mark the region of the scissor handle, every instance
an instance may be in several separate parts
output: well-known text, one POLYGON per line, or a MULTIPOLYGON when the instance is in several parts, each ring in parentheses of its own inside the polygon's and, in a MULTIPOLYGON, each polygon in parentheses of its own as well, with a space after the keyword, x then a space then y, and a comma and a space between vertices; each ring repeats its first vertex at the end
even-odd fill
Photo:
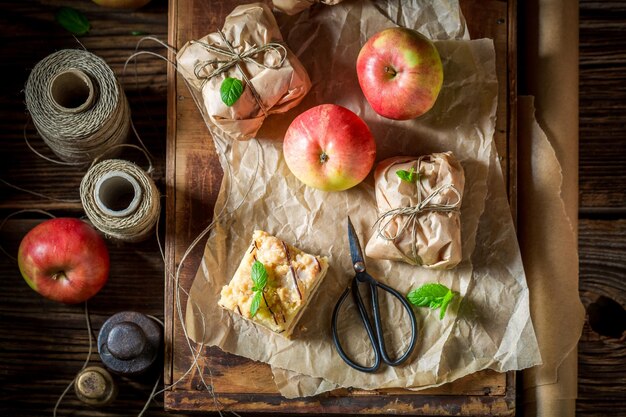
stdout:
MULTIPOLYGON (((381 359, 380 351, 377 347, 377 342, 371 325, 368 319, 360 313, 360 316, 374 350, 374 364, 371 366, 364 366, 357 363, 348 356, 343 349, 339 340, 337 327, 338 313, 341 307, 351 290, 354 296, 355 288, 358 294, 357 278, 352 280, 351 288, 347 287, 342 294, 336 304, 333 312, 331 329, 332 329, 333 340, 338 353, 343 360, 351 367, 362 372, 371 373, 375 372, 380 367, 381 359)), ((361 302, 361 308, 363 303, 361 302)), ((357 307, 359 304, 357 301, 357 307)), ((359 313, 361 310, 359 307, 359 313)))
MULTIPOLYGON (((374 321, 379 349, 382 361, 391 366, 396 366, 404 362, 410 355, 415 348, 417 337, 417 322, 413 311, 407 300, 396 290, 386 285, 375 280, 367 274, 364 274, 369 285, 371 296, 374 321), (394 360, 390 359, 387 353, 384 338, 380 314, 380 308, 378 300, 378 295, 377 288, 380 288, 398 299, 404 308, 408 315, 411 323, 411 339, 409 345, 404 353, 394 360)), ((361 299, 360 293, 357 298, 361 299)))
POLYGON ((417 336, 417 325, 415 316, 410 305, 399 292, 388 286, 378 282, 368 274, 364 272, 357 274, 353 280, 351 287, 346 289, 338 301, 333 312, 332 325, 333 340, 340 356, 348 365, 360 371, 370 373, 374 372, 379 368, 381 361, 385 362, 391 366, 396 366, 404 362, 412 352, 416 344, 417 336), (341 306, 347 297, 349 290, 351 290, 353 298, 359 311, 359 315, 367 333, 374 351, 374 364, 368 367, 358 364, 346 355, 339 341, 337 330, 337 324, 338 312, 341 306), (379 306, 377 288, 379 287, 399 300, 407 312, 411 322, 411 340, 407 349, 399 358, 393 360, 389 358, 385 347, 379 306), (374 320, 374 327, 370 322, 368 313, 358 289, 358 282, 362 282, 367 284, 369 288, 372 301, 372 312, 374 320))

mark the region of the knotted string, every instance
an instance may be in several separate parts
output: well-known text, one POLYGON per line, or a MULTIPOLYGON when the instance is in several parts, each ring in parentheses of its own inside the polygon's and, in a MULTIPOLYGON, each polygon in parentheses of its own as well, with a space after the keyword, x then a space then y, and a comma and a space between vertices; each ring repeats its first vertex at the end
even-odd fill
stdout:
MULTIPOLYGON (((410 227, 412 241, 411 246, 413 259, 417 264, 421 264, 421 260, 417 254, 416 244, 417 242, 417 232, 418 220, 421 213, 429 211, 434 212, 458 212, 460 208, 462 197, 457 188, 452 184, 444 184, 434 189, 426 198, 422 199, 422 193, 420 187, 419 176, 416 185, 417 198, 418 202, 415 206, 401 207, 390 209, 379 216, 374 225, 377 229, 378 236, 384 240, 389 241, 393 241, 400 236, 410 227), (384 231, 395 220, 397 216, 407 216, 406 220, 399 228, 393 237, 384 231), (455 201, 444 203, 438 203, 434 202, 437 197, 442 196, 449 189, 456 197, 455 201)), ((421 163, 424 157, 420 157, 417 162, 417 174, 421 172, 421 163)))
POLYGON ((265 116, 268 116, 267 109, 263 103, 260 96, 254 87, 240 64, 242 62, 251 63, 265 69, 278 69, 283 65, 287 55, 287 49, 281 44, 276 42, 272 42, 259 46, 254 46, 240 53, 237 52, 233 46, 226 38, 223 32, 218 29, 218 32, 228 49, 223 49, 214 45, 201 41, 191 41, 192 44, 196 43, 200 45, 210 52, 222 55, 227 59, 215 59, 204 61, 199 61, 194 68, 194 73, 197 79, 208 81, 214 77, 226 72, 233 67, 237 67, 245 82, 249 87, 252 94, 265 116), (266 51, 276 53, 280 59, 277 64, 268 65, 253 58, 255 55, 266 51), (208 67, 214 68, 206 76, 200 73, 208 67))

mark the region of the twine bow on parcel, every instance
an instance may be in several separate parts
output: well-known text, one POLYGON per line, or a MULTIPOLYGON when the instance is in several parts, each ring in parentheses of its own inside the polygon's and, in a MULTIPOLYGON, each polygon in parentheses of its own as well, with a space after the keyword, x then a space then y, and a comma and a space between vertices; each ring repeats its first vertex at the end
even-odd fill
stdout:
MULTIPOLYGON (((459 211, 461 204, 461 195, 454 185, 447 184, 437 188, 424 199, 420 201, 417 205, 409 207, 400 207, 389 210, 384 213, 376 220, 377 232, 381 239, 390 240, 395 240, 409 227, 411 227, 411 236, 412 242, 411 246, 413 258, 417 261, 418 257, 415 248, 417 240, 417 219, 420 214, 426 211, 450 212, 459 211), (391 236, 384 232, 387 227, 397 216, 407 216, 407 220, 398 230, 395 235, 391 236), (435 198, 443 194, 447 190, 452 191, 457 198, 453 203, 434 203, 435 198)), ((417 185, 417 194, 419 199, 421 194, 419 191, 419 185, 417 185)))
POLYGON ((238 54, 232 44, 226 37, 222 31, 218 30, 217 32, 228 49, 223 49, 215 45, 196 40, 189 42, 192 44, 199 44, 212 53, 223 55, 227 59, 215 59, 197 62, 194 68, 194 73, 197 79, 206 81, 214 77, 226 72, 233 67, 237 67, 244 80, 265 116, 268 115, 266 106, 263 103, 260 96, 254 87, 240 63, 245 62, 251 63, 265 69, 277 69, 283 66, 287 55, 287 49, 281 44, 276 42, 272 42, 259 46, 253 46, 238 54), (268 65, 253 58, 257 55, 266 51, 276 53, 280 59, 277 63, 268 65), (212 67, 214 69, 206 75, 200 73, 208 67, 212 67))

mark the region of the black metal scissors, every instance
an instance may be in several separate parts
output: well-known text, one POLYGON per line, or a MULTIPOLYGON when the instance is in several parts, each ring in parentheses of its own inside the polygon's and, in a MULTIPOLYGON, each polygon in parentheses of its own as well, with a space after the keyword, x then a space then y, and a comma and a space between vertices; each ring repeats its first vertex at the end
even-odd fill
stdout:
POLYGON ((332 326, 333 341, 340 356, 348 365, 359 371, 373 373, 380 367, 381 361, 391 366, 396 366, 404 362, 409 356, 416 345, 417 333, 417 327, 415 315, 408 301, 396 290, 375 280, 366 270, 363 253, 357 235, 349 217, 348 218, 348 234, 353 267, 356 273, 351 282, 351 286, 347 288, 340 297, 334 309, 332 319, 332 326), (374 363, 370 366, 364 366, 357 363, 347 356, 340 343, 337 330, 338 311, 350 292, 358 309, 359 315, 367 333, 374 351, 374 363), (387 292, 399 300, 409 316, 411 324, 411 338, 408 348, 399 358, 391 359, 388 355, 384 340, 378 296, 378 288, 387 292), (373 326, 369 314, 366 308, 359 291, 359 283, 365 284, 369 288, 371 305, 371 316, 373 316, 373 326))

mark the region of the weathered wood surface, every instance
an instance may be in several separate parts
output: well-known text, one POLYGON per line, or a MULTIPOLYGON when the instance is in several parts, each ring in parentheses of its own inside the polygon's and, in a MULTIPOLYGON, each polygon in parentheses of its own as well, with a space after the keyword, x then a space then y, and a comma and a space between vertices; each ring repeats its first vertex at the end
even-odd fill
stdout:
MULTIPOLYGON (((287 400, 281 397, 273 384, 269 366, 227 354, 213 348, 205 349, 199 363, 204 375, 213 374, 212 383, 225 410, 238 410, 327 413, 352 413, 364 410, 369 413, 456 414, 507 415, 512 412, 515 382, 512 375, 483 372, 460 380, 446 386, 419 393, 398 390, 380 393, 342 390, 311 399, 287 400)), ((169 201, 167 221, 168 263, 172 268, 180 263, 182 255, 196 235, 208 224, 219 189, 222 174, 212 141, 187 87, 180 76, 170 70, 169 96, 170 104, 168 126, 167 171, 169 194, 176 197, 169 201)), ((515 95, 509 92, 509 83, 514 81, 516 48, 509 46, 509 37, 515 33, 511 28, 515 13, 507 8, 512 4, 505 1, 476 2, 464 0, 463 7, 472 37, 493 37, 497 51, 497 72, 502 89, 500 90, 496 139, 505 172, 515 172, 514 136, 509 131, 509 111, 515 104, 515 95)), ((170 6, 170 44, 180 49, 189 39, 196 39, 221 27, 224 19, 237 2, 227 1, 171 1, 170 6)), ((172 367, 166 366, 170 381, 176 381, 187 372, 193 360, 174 307, 175 287, 170 280, 166 288, 166 359, 171 358, 172 367)), ((202 387, 196 370, 165 395, 165 406, 174 410, 215 410, 214 401, 202 387)), ((182 265, 180 277, 182 288, 189 288, 195 276, 204 245, 200 244, 182 265)), ((511 188, 516 183, 512 175, 511 188)), ((181 294, 184 307, 186 298, 181 294)))
POLYGON ((626 187, 626 1, 604 1, 581 0, 580 5, 580 113, 580 198, 582 215, 609 212, 623 218, 626 214, 626 199, 624 193, 626 187))
POLYGON ((580 76, 580 143, 579 147, 580 177, 579 251, 580 261, 580 290, 583 303, 590 313, 579 344, 579 398, 577 402, 577 415, 586 416, 626 415, 626 349, 625 336, 620 339, 616 335, 626 330, 626 318, 623 310, 626 304, 626 85, 626 1, 609 2, 580 0, 580 56, 579 60, 580 76), (607 297, 598 302, 600 296, 607 297))
MULTIPOLYGON (((54 15, 60 6, 70 6, 81 10, 91 22, 92 28, 89 34, 78 39, 86 49, 104 58, 120 78, 124 62, 134 50, 139 37, 131 35, 133 31, 140 31, 165 40, 167 36, 167 2, 155 0, 148 6, 136 12, 107 10, 89 1, 16 1, 0 2, 0 31, 3 56, 0 66, 3 81, 0 85, 0 177, 18 186, 61 199, 78 199, 78 185, 87 168, 61 167, 42 160, 30 152, 24 143, 23 133, 27 118, 22 91, 30 71, 39 60, 59 49, 82 47, 75 39, 55 22, 54 15)), ((14 261, 0 253, 0 416, 50 416, 58 397, 80 369, 88 353, 88 338, 82 305, 67 306, 43 299, 25 284, 14 261)), ((163 265, 155 238, 139 244, 109 244, 112 268, 109 281, 103 290, 89 302, 93 330, 95 335, 105 320, 118 311, 133 310, 163 318, 163 265)), ((124 88, 132 109, 134 122, 154 157, 155 179, 160 189, 164 191, 166 108, 166 64, 158 59, 142 57, 138 60, 137 79, 132 65, 128 68, 124 88)), ((97 409, 85 406, 70 392, 59 408, 58 416, 107 417, 137 415, 142 408, 158 375, 147 375, 137 380, 116 378, 120 392, 116 401, 108 407, 97 409)), ((0 183, 0 221, 15 210, 36 207, 47 209, 57 216, 83 216, 80 204, 50 201, 8 188, 0 183)), ((12 218, 0 231, 0 244, 15 257, 21 237, 44 216, 34 214, 25 214, 12 218)), ((31 124, 27 131, 35 148, 52 157, 43 143, 36 138, 31 124)), ((164 415, 162 395, 150 407, 147 416, 164 415)), ((139 152, 125 152, 121 155, 145 166, 145 161, 139 152)), ((162 53, 164 49, 147 42, 142 48, 162 53)), ((95 350, 91 364, 101 363, 95 350)))
MULTIPOLYGON (((624 207, 626 188, 625 84, 624 35, 626 31, 626 3, 622 1, 605 2, 581 0, 581 51, 580 162, 581 210, 580 235, 581 295, 586 306, 593 304, 601 294, 625 306, 626 228, 624 207)), ((3 54, 0 69, 4 81, 0 86, 0 178, 60 198, 76 198, 82 171, 56 167, 33 156, 23 144, 23 129, 26 117, 22 90, 30 69, 43 57, 61 48, 78 46, 75 40, 54 22, 54 11, 62 5, 72 6, 84 11, 94 27, 89 35, 79 38, 88 49, 104 57, 120 76, 122 63, 134 49, 137 38, 129 34, 133 31, 143 31, 166 40, 167 28, 167 3, 163 0, 153 0, 150 5, 136 12, 119 12, 101 8, 88 1, 16 0, 0 2, 0 38, 3 54)), ((64 306, 42 299, 25 285, 12 261, 0 254, 0 416, 50 416, 57 397, 82 365, 88 349, 82 306, 64 306)), ((163 318, 163 267, 154 239, 138 245, 110 245, 114 269, 107 287, 89 303, 95 333, 107 317, 120 310, 132 309, 163 318)), ((625 344, 617 338, 599 335, 587 324, 579 345, 579 396, 577 416, 626 415, 625 344)), ((171 191, 165 189, 166 64, 144 57, 139 64, 139 84, 127 83, 125 89, 130 100, 135 122, 156 157, 157 182, 162 192, 171 191)), ((70 392, 59 411, 59 416, 111 417, 137 415, 151 389, 152 377, 141 381, 117 380, 121 391, 117 401, 109 407, 98 409, 83 406, 70 392)), ((0 186, 0 219, 16 209, 38 207, 46 208, 58 215, 81 215, 78 205, 50 202, 0 186)), ((10 221, 0 232, 0 244, 14 254, 21 237, 35 222, 25 216, 10 221)), ((161 417, 179 415, 162 411, 163 399, 161 395, 145 415, 161 417)), ((43 144, 35 142, 36 147, 45 151, 43 144)), ((473 35, 481 28, 470 29, 473 35)))

